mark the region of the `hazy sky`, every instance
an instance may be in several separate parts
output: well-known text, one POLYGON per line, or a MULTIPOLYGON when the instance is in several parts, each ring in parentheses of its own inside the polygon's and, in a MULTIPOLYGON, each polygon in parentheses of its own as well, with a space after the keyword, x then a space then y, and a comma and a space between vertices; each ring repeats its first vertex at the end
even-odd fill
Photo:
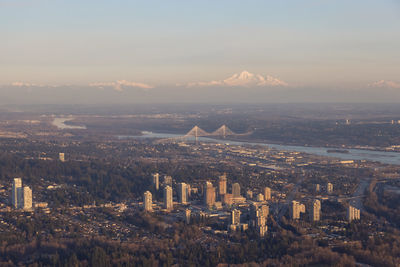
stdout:
POLYGON ((0 0, 0 86, 5 87, 41 87, 48 85, 106 87, 122 92, 126 86, 150 90, 161 87, 173 88, 190 84, 199 87, 241 85, 279 86, 283 84, 291 88, 354 89, 369 87, 400 89, 400 2, 396 0, 272 0, 148 0, 144 1, 100 0, 0 0), (223 81, 235 73, 240 73, 245 70, 262 76, 263 82, 258 76, 235 78, 245 80, 243 84, 235 80, 223 81))

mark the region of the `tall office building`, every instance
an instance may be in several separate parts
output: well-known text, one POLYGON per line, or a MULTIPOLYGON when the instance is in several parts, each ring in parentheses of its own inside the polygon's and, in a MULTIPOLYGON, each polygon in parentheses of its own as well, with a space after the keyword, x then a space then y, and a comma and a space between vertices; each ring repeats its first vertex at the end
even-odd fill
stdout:
POLYGON ((260 193, 257 195, 257 201, 262 202, 264 201, 264 195, 260 193))
POLYGON ((65 154, 63 153, 59 153, 59 159, 61 162, 65 162, 65 154))
POLYGON ((167 185, 164 189, 164 208, 168 210, 172 210, 173 208, 173 194, 172 187, 167 185))
POLYGON ((318 221, 320 220, 321 206, 321 202, 317 199, 313 201, 310 210, 310 220, 313 221, 318 221))
POLYGON ((12 206, 16 209, 18 209, 20 206, 19 201, 20 203, 21 199, 19 188, 22 188, 22 182, 21 178, 14 178, 12 188, 12 206))
MULTIPOLYGON (((269 215, 269 206, 258 202, 253 202, 250 207, 250 218, 251 226, 256 229, 256 230, 260 236, 264 236, 267 231, 268 228, 266 224, 268 215, 269 215)), ((264 197, 261 193, 262 198, 264 197)))
POLYGON ((227 181, 226 174, 219 176, 218 187, 218 193, 221 198, 227 193, 227 181))
POLYGON ((14 178, 12 188, 12 193, 11 191, 12 197, 12 205, 15 209, 19 209, 30 210, 32 207, 32 191, 28 186, 22 187, 22 179, 20 178, 14 178))
POLYGON ((231 224, 228 225, 228 230, 233 231, 239 231, 237 230, 245 231, 248 229, 248 225, 246 222, 245 224, 241 223, 240 222, 241 211, 237 209, 235 209, 231 211, 231 224))
POLYGON ((258 233, 260 237, 264 237, 268 230, 268 226, 265 224, 266 225, 261 225, 257 226, 258 233))
POLYGON ((271 189, 269 187, 265 187, 264 190, 264 199, 266 200, 270 200, 271 198, 271 189))
POLYGON ((253 192, 251 190, 247 190, 246 193, 246 198, 249 199, 253 199, 253 192))
POLYGON ((333 192, 333 184, 328 182, 327 185, 327 193, 329 194, 333 192))
POLYGON ((168 175, 165 175, 164 178, 164 183, 165 187, 167 185, 172 186, 172 177, 168 175))
POLYGON ((360 209, 358 209, 350 204, 348 208, 347 214, 347 218, 349 222, 350 222, 354 220, 360 220, 360 209))
POLYGON ((315 187, 315 192, 320 192, 320 184, 316 184, 315 187))
POLYGON ((261 205, 263 206, 257 208, 256 213, 256 222, 255 220, 256 228, 258 233, 261 237, 264 236, 267 231, 268 228, 266 224, 267 219, 269 212, 269 207, 265 205, 261 205))
POLYGON ((297 201, 293 200, 290 206, 290 214, 292 219, 300 219, 300 213, 304 213, 305 212, 305 208, 304 204, 302 204, 297 201))
POLYGON ((300 214, 298 206, 299 204, 299 202, 293 200, 291 203, 290 210, 290 214, 292 219, 298 219, 300 218, 300 214))
POLYGON ((26 210, 28 210, 32 208, 32 190, 27 186, 22 187, 24 188, 20 188, 17 190, 22 190, 22 195, 21 199, 22 199, 20 208, 26 210))
POLYGON ((269 213, 269 207, 267 205, 264 205, 256 207, 255 213, 256 223, 257 226, 264 225, 265 225, 267 217, 268 217, 269 213))
POLYGON ((225 194, 224 196, 223 194, 222 203, 229 206, 233 204, 233 195, 231 194, 225 194))
POLYGON ((241 196, 240 193, 240 187, 239 183, 234 183, 232 186, 232 190, 233 198, 237 198, 241 196))
POLYGON ((187 184, 187 191, 188 201, 191 196, 191 185, 189 184, 187 184))
POLYGON ((205 204, 209 207, 213 206, 215 203, 215 189, 212 184, 212 183, 207 181, 205 184, 204 189, 204 198, 205 204))
POLYGON ((241 214, 240 210, 236 209, 234 209, 233 211, 232 209, 231 216, 231 224, 234 225, 240 224, 240 218, 241 214))
POLYGON ((269 213, 269 206, 267 205, 263 205, 260 207, 262 212, 263 216, 268 217, 269 213))
POLYGON ((159 190, 159 173, 155 173, 151 176, 153 176, 153 185, 155 189, 155 190, 159 190))
POLYGON ((256 215, 256 219, 255 221, 256 227, 263 226, 266 224, 266 218, 267 217, 263 216, 262 211, 258 210, 257 209, 256 215))
POLYGON ((186 209, 185 212, 185 216, 186 224, 190 224, 191 215, 191 211, 190 209, 186 209))
POLYGON ((180 183, 178 187, 178 193, 179 199, 179 203, 184 204, 186 204, 188 200, 188 188, 186 183, 180 183))
POLYGON ((144 210, 147 211, 152 211, 152 195, 150 191, 146 191, 144 194, 144 201, 143 199, 144 205, 144 210))

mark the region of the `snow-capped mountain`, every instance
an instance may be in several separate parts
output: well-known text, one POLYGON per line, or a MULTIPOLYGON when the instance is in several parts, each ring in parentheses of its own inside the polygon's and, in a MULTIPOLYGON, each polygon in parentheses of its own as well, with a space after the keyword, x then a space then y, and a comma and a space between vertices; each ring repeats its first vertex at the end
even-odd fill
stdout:
POLYGON ((393 81, 379 80, 381 81, 377 81, 370 84, 367 86, 372 87, 386 88, 399 89, 400 87, 400 83, 398 83, 393 81))
POLYGON ((189 83, 187 87, 200 86, 239 86, 243 87, 260 86, 288 86, 287 83, 277 78, 273 77, 269 75, 265 76, 265 77, 259 74, 254 74, 247 71, 242 71, 241 73, 237 73, 226 79, 222 80, 213 81, 207 82, 197 82, 189 83))

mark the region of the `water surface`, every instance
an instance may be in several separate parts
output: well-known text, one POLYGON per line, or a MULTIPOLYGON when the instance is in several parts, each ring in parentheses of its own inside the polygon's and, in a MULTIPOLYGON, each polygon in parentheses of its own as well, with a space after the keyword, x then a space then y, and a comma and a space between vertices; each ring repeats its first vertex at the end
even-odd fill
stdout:
MULTIPOLYGON (((199 137, 198 140, 204 142, 214 142, 222 144, 243 145, 265 146, 279 150, 290 151, 302 152, 322 156, 333 157, 338 158, 342 160, 363 160, 374 161, 387 164, 391 164, 400 165, 400 152, 378 151, 363 149, 346 149, 350 153, 338 153, 336 152, 328 153, 327 150, 337 149, 341 149, 343 148, 325 147, 294 146, 292 145, 284 145, 265 143, 259 143, 238 141, 234 141, 226 140, 204 137, 199 137)), ((144 131, 142 136, 117 136, 122 139, 125 138, 155 138, 159 139, 178 138, 183 136, 178 134, 156 133, 144 131)), ((194 137, 193 138, 189 138, 186 140, 195 141, 194 137)))

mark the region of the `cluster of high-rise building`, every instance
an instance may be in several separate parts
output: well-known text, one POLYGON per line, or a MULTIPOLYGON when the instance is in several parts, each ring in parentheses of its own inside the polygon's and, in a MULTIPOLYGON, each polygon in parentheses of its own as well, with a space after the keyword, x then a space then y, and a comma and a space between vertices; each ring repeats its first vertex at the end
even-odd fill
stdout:
MULTIPOLYGON (((319 221, 321 218, 321 201, 317 199, 316 199, 314 200, 313 200, 308 209, 309 216, 311 221, 319 221)), ((293 200, 290 204, 290 217, 295 220, 300 219, 301 215, 301 213, 305 213, 305 205, 300 203, 300 202, 293 200)), ((326 187, 326 193, 329 194, 333 193, 333 184, 329 182, 327 182, 326 187)), ((316 193, 320 192, 321 189, 320 184, 315 184, 314 188, 316 193)))
MULTIPOLYGON (((164 203, 164 208, 167 212, 173 210, 173 197, 172 180, 172 176, 165 175, 163 182, 164 187, 163 191, 164 203)), ((178 186, 178 196, 180 204, 187 204, 190 194, 190 185, 181 182, 178 186)), ((143 196, 144 208, 147 211, 153 211, 152 204, 152 194, 150 191, 146 191, 143 196)), ((160 186, 159 176, 158 172, 152 175, 152 183, 155 191, 158 191, 160 186)))
POLYGON ((244 231, 248 229, 248 224, 244 223, 241 223, 241 211, 238 209, 233 209, 231 212, 231 224, 229 224, 228 229, 231 231, 237 231, 239 230, 244 231))
MULTIPOLYGON (((205 181, 203 189, 203 200, 204 206, 208 209, 221 209, 223 204, 228 208, 232 206, 242 205, 246 205, 246 198, 241 195, 241 188, 239 183, 233 183, 231 189, 231 193, 228 193, 227 186, 227 178, 225 174, 219 177, 217 187, 214 187, 213 183, 209 181, 205 181)), ((251 190, 247 190, 246 195, 247 198, 253 206, 250 211, 251 220, 249 222, 251 226, 256 228, 260 235, 263 236, 267 231, 266 219, 269 213, 269 207, 267 206, 265 201, 271 199, 271 190, 269 187, 265 187, 257 196, 255 202, 253 198, 253 193, 251 190)), ((173 210, 173 200, 172 177, 165 175, 162 185, 164 186, 163 193, 163 207, 165 211, 169 211, 173 210)), ((228 229, 232 231, 241 230, 245 230, 249 227, 249 223, 241 223, 240 219, 241 215, 241 210, 234 208, 231 213, 231 222, 229 225, 228 229)), ((177 187, 177 192, 178 202, 183 205, 188 204, 191 191, 190 184, 183 183, 179 183, 177 187)), ((149 212, 153 211, 152 194, 150 191, 146 191, 143 196, 143 200, 144 210, 149 212)), ((159 173, 152 174, 153 189, 158 191, 160 186, 159 173)), ((186 208, 185 213, 185 220, 188 224, 190 222, 191 210, 186 208)))
MULTIPOLYGON (((310 221, 319 221, 321 218, 321 204, 320 200, 316 199, 311 202, 309 207, 308 210, 310 218, 310 221)), ((305 213, 306 209, 305 204, 303 204, 297 201, 293 200, 290 205, 290 215, 291 219, 296 220, 300 219, 301 215, 301 213, 305 213)))
MULTIPOLYGON (((236 204, 241 204, 246 202, 246 198, 241 195, 241 188, 239 183, 233 183, 232 186, 231 193, 227 193, 227 182, 226 175, 219 176, 218 185, 218 190, 216 190, 211 182, 207 181, 204 187, 204 200, 205 204, 209 207, 219 207, 223 204, 229 206, 236 204)), ((261 193, 257 195, 257 201, 263 201, 271 199, 271 190, 267 186, 264 190, 263 194, 261 193)), ((246 194, 247 199, 252 200, 254 195, 253 196, 253 191, 247 189, 246 194)))
MULTIPOLYGON (((269 213, 269 207, 266 202, 271 200, 271 188, 265 186, 260 193, 254 195, 252 190, 246 190, 246 198, 241 195, 241 188, 239 183, 233 183, 231 187, 231 193, 228 193, 227 178, 225 174, 219 177, 216 188, 211 181, 205 181, 203 189, 203 198, 204 206, 208 209, 221 209, 223 204, 227 208, 234 207, 231 211, 231 220, 227 230, 234 231, 243 231, 251 227, 257 230, 260 236, 264 236, 268 231, 267 220, 269 213), (241 213, 245 211, 246 223, 241 222, 241 213), (247 207, 247 209, 242 208, 247 207)), ((164 194, 163 207, 165 211, 169 211, 173 210, 173 200, 172 177, 165 175, 162 185, 165 186, 163 190, 164 194)), ((316 222, 321 220, 321 201, 315 198, 311 203, 307 204, 307 211, 311 222, 316 222)), ((179 183, 177 190, 178 203, 185 205, 188 204, 191 190, 190 184, 183 183, 179 183)), ((294 200, 289 204, 290 219, 297 220, 301 218, 301 214, 306 212, 306 206, 298 201, 294 200)), ((152 198, 152 194, 149 190, 144 193, 144 209, 147 211, 153 211, 152 198)), ((360 219, 360 211, 350 205, 348 211, 348 221, 360 219)), ((160 188, 159 174, 157 173, 152 175, 153 181, 153 187, 156 191, 160 188)), ((191 209, 187 208, 184 215, 186 223, 190 223, 191 209)), ((325 187, 328 194, 333 193, 333 185, 328 182, 325 187)), ((315 187, 315 191, 320 191, 320 187, 318 183, 315 187)))
POLYGON ((27 186, 22 187, 22 179, 20 178, 14 178, 12 188, 11 196, 12 206, 16 209, 28 210, 32 209, 32 190, 27 186))
POLYGON ((251 205, 250 213, 251 223, 252 221, 252 226, 256 228, 258 233, 260 236, 264 236, 268 229, 267 224, 266 226, 267 221, 267 218, 269 214, 269 206, 265 204, 261 204, 256 202, 251 205))
MULTIPOLYGON (((269 214, 269 206, 264 203, 253 202, 250 207, 249 213, 250 217, 249 223, 251 227, 255 228, 260 236, 264 236, 267 232, 268 229, 267 224, 267 218, 269 214)), ((244 231, 248 229, 249 225, 248 223, 241 223, 241 211, 238 209, 233 209, 231 212, 231 222, 228 227, 228 230, 233 231, 237 231, 239 230, 244 231)))
MULTIPOLYGON (((332 194, 333 192, 333 184, 329 182, 327 182, 325 189, 326 189, 326 193, 328 194, 332 194)), ((315 184, 314 191, 315 189, 315 193, 319 193, 321 191, 321 187, 320 184, 315 184)))
POLYGON ((300 202, 294 200, 291 202, 290 209, 290 215, 293 220, 300 219, 300 213, 305 213, 305 205, 300 203, 300 202))

